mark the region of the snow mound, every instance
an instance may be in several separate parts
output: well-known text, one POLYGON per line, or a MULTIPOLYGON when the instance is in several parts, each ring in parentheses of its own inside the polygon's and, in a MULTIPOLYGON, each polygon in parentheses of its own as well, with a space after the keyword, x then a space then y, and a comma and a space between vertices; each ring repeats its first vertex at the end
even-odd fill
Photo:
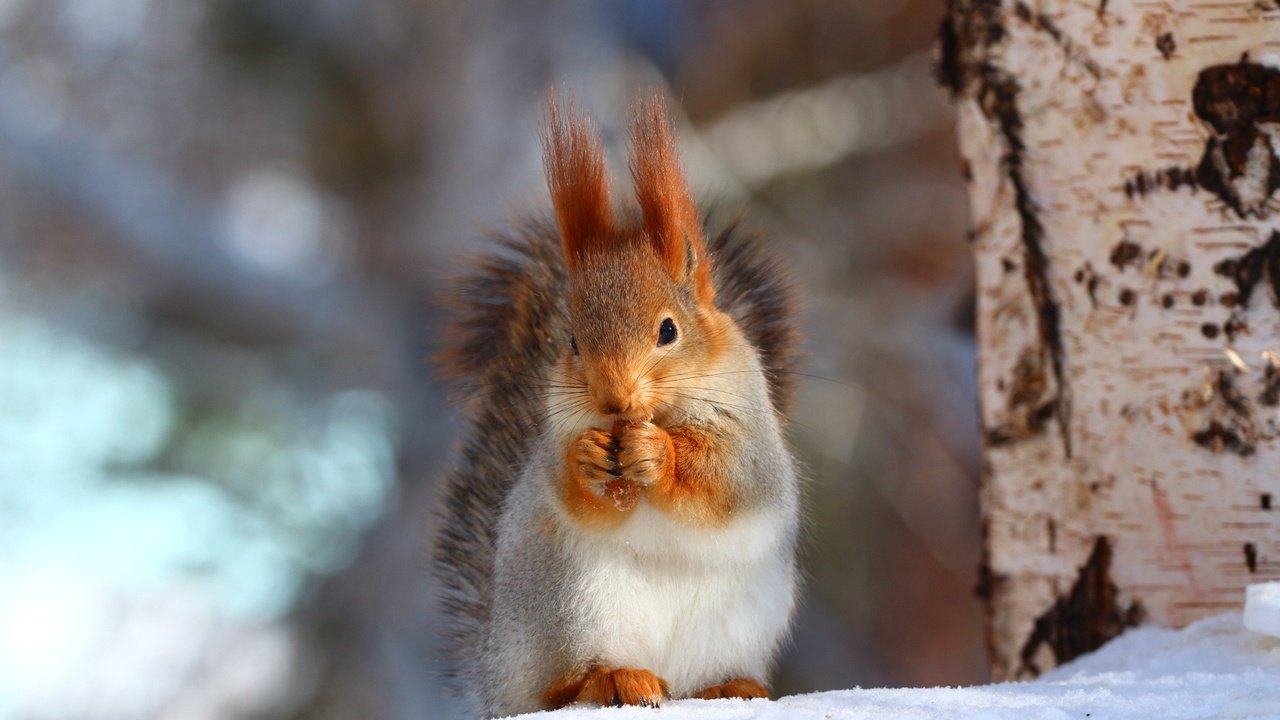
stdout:
POLYGON ((1243 620, 1244 626, 1252 631, 1280 638, 1280 582, 1250 584, 1247 588, 1243 620))
MULTIPOLYGON (((1280 718, 1280 639, 1247 631, 1238 612, 1205 619, 1178 631, 1145 627, 1128 632, 1097 651, 1067 664, 1032 682, 996 684, 962 688, 858 689, 785 697, 775 701, 752 700, 674 701, 656 709, 636 707, 614 708, 572 707, 553 713, 535 713, 524 718, 603 720, 928 720, 943 718, 958 720, 1178 720, 1196 718, 1280 718)), ((1280 624, 1280 606, 1271 615, 1271 621, 1280 624)))

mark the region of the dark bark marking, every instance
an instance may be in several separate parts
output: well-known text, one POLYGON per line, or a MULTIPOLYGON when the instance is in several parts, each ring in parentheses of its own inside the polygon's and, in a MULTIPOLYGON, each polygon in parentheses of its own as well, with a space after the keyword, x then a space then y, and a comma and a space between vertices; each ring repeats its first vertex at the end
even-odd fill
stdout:
POLYGON ((1258 560, 1256 546, 1250 542, 1246 542, 1243 547, 1246 565, 1250 573, 1256 573, 1258 564, 1258 560))
POLYGON ((1176 42, 1171 32, 1165 32, 1157 37, 1155 44, 1156 48, 1161 54, 1165 60, 1169 60, 1176 49, 1176 42))
POLYGON ((1245 457, 1252 456, 1256 450, 1257 435, 1249 401, 1236 386, 1233 373, 1224 370, 1219 372, 1212 386, 1213 397, 1203 405, 1210 408, 1210 418, 1205 427, 1193 433, 1191 438, 1194 443, 1214 453, 1230 452, 1245 457))
POLYGON ((976 57, 979 50, 993 45, 1005 38, 1006 31, 1002 23, 1002 0, 948 0, 946 11, 940 23, 934 63, 934 75, 939 84, 949 90, 954 97, 960 94, 967 86, 980 62, 976 57))
POLYGON ((1272 507, 1272 497, 1270 493, 1263 493, 1260 497, 1260 505, 1261 509, 1266 510, 1270 510, 1272 507))
MULTIPOLYGON (((979 567, 978 580, 974 588, 975 596, 989 606, 997 593, 999 588, 1007 579, 1006 575, 996 573, 991 570, 988 558, 984 558, 979 567)), ((988 546, 984 541, 983 548, 988 546)))
POLYGON ((1248 415, 1250 411, 1249 403, 1235 386, 1233 375, 1223 370, 1218 375, 1216 386, 1217 394, 1231 411, 1239 415, 1248 415))
POLYGON ((1089 297, 1092 307, 1097 308, 1097 291, 1100 281, 1090 262, 1086 261, 1083 266, 1076 271, 1074 275, 1074 279, 1076 283, 1085 283, 1087 293, 1089 297))
POLYGON ((1126 265, 1140 265, 1142 250, 1141 246, 1136 243, 1126 240, 1118 243, 1114 246, 1110 257, 1110 261, 1118 270, 1123 270, 1126 265))
POLYGON ((1132 305, 1136 297, 1134 291, 1129 288, 1123 288, 1118 295, 1118 299, 1121 305, 1126 306, 1132 305))
POLYGON ((1119 590, 1109 575, 1113 555, 1110 541, 1104 536, 1098 536, 1088 559, 1080 568, 1075 583, 1065 596, 1059 596, 1053 604, 1036 619, 1033 630, 1020 651, 1021 666, 1018 674, 1037 676, 1044 670, 1035 663, 1035 657, 1041 646, 1047 646, 1059 665, 1096 649, 1128 628, 1138 625, 1145 614, 1139 601, 1133 601, 1126 609, 1119 604, 1119 590))
POLYGON ((1223 331, 1226 335, 1229 341, 1233 342, 1238 334, 1243 332, 1247 333, 1249 328, 1248 323, 1237 313, 1233 313, 1223 324, 1223 331))
POLYGON ((1202 334, 1208 339, 1215 339, 1219 333, 1219 327, 1213 323, 1204 323, 1201 327, 1202 334))
POLYGON ((934 78, 940 86, 949 90, 953 97, 959 93, 965 84, 963 65, 960 59, 960 42, 953 13, 947 12, 940 22, 932 66, 934 78))
POLYGON ((1235 453, 1245 457, 1251 456, 1255 451, 1255 446, 1244 438, 1236 428, 1226 426, 1215 420, 1210 422, 1208 427, 1195 433, 1192 440, 1197 444, 1216 453, 1227 451, 1235 453))
POLYGON ((1193 91, 1193 104, 1197 116, 1214 130, 1196 172, 1198 184, 1216 194, 1241 217, 1264 217, 1267 213, 1266 203, 1280 185, 1280 160, 1276 159, 1270 137, 1262 126, 1280 122, 1280 70, 1243 60, 1238 64, 1213 66, 1201 71, 1193 91), (1250 194, 1249 177, 1264 179, 1265 191, 1261 196, 1250 194))
POLYGON ((1063 52, 1068 60, 1077 63, 1096 79, 1100 79, 1102 73, 1099 65, 1076 43, 1065 35, 1050 16, 1044 13, 1036 13, 1024 2, 1020 1, 1014 5, 1015 15, 1024 22, 1029 24, 1035 29, 1048 35, 1063 52))
MULTIPOLYGON (((1065 456, 1071 457, 1070 425, 1071 401, 1064 370, 1064 348, 1060 328, 1060 307, 1049 280, 1049 261, 1043 245, 1044 231, 1039 219, 1039 211, 1025 178, 1023 164, 1025 148, 1022 138, 1023 121, 1017 102, 1020 86, 1012 75, 987 61, 987 49, 1003 40, 1008 35, 1004 25, 1005 14, 1002 0, 948 0, 946 12, 940 24, 935 72, 939 82, 957 97, 974 86, 974 96, 985 116, 994 122, 1004 142, 1005 152, 1001 160, 1004 175, 1014 190, 1016 210, 1020 219, 1024 274, 1036 312, 1039 337, 1049 358, 1056 384, 1053 396, 1048 403, 1036 406, 1026 418, 1025 427, 1038 431, 1048 413, 1056 417, 1060 428, 1065 456)), ((987 443, 996 445, 1022 438, 1021 428, 1002 427, 986 432, 987 443)), ((1050 18, 1035 18, 1039 28, 1062 43, 1067 40, 1050 18)), ((1023 9, 1015 11, 1026 14, 1031 10, 1019 1, 1023 9)))
MULTIPOLYGON (((1269 361, 1264 369, 1263 384, 1263 389, 1258 398, 1258 402, 1264 406, 1273 407, 1280 404, 1280 374, 1274 362, 1269 361)), ((1265 496, 1269 500, 1269 495, 1265 496)))
POLYGON ((1048 352, 1056 387, 1053 411, 1059 425, 1065 456, 1070 458, 1072 454, 1070 433, 1071 401, 1064 370, 1065 352, 1060 329, 1060 306, 1049 279, 1049 260, 1044 248, 1044 230, 1039 218, 1040 209, 1036 204, 1025 177, 1023 162, 1026 149, 1022 139, 1023 119, 1017 102, 1020 87, 1015 78, 1007 72, 992 65, 984 65, 980 74, 981 82, 977 99, 985 115, 994 121, 1005 145, 1002 163, 1005 176, 1014 190, 1015 207, 1021 224, 1020 236, 1024 251, 1024 275, 1035 309, 1040 340, 1048 352))
MULTIPOLYGON (((1005 420, 995 427, 986 431, 984 435, 988 446, 1001 446, 1029 438, 1039 434, 1054 413, 1055 403, 1053 397, 1045 398, 1049 388, 1044 366, 1043 351, 1038 348, 1025 348, 1012 371, 1007 395, 1005 420)), ((1002 384, 998 383, 998 388, 1003 389, 1002 384)))
POLYGON ((977 583, 974 588, 974 594, 981 602, 984 608, 985 626, 985 642, 989 658, 997 658, 997 644, 995 630, 993 601, 999 595, 1003 594, 1009 575, 993 571, 990 562, 990 520, 984 517, 980 523, 980 544, 981 552, 977 583))
POLYGON ((1248 308, 1255 287, 1262 281, 1270 286, 1272 303, 1280 308, 1280 232, 1273 231, 1268 240, 1237 258, 1230 258, 1215 264, 1214 269, 1216 273, 1232 280, 1236 285, 1237 290, 1235 300, 1242 307, 1248 308))
POLYGON ((1159 189, 1175 191, 1184 186, 1194 189, 1198 187, 1195 169, 1171 166, 1160 170, 1140 172, 1125 182, 1125 194, 1130 199, 1144 196, 1153 191, 1159 189))
POLYGON ((1280 123, 1280 70, 1250 62, 1246 56, 1237 64, 1211 66, 1200 72, 1192 92, 1194 112, 1212 131, 1199 162, 1195 167, 1170 167, 1139 172, 1125 182, 1125 195, 1132 200, 1155 190, 1176 190, 1184 186, 1211 191, 1241 218, 1264 218, 1272 209, 1268 205, 1274 192, 1280 188, 1280 163, 1268 132, 1269 126, 1280 123))

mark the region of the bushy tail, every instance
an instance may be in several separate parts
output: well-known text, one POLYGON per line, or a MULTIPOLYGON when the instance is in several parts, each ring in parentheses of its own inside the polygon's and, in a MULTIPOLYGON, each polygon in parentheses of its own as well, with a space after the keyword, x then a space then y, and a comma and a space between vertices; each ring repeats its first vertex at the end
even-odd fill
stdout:
POLYGON ((797 295, 791 275, 763 246, 759 238, 738 226, 736 220, 714 235, 708 227, 709 247, 718 307, 732 317, 758 351, 767 377, 773 408, 784 421, 792 407, 796 382, 800 339, 797 295))
MULTIPOLYGON (((444 478, 441 531, 434 541, 433 561, 446 617, 450 679, 461 679, 478 651, 491 604, 493 569, 497 527, 505 498, 529 455, 541 421, 545 380, 571 334, 567 310, 568 277, 556 226, 548 222, 528 225, 519 233, 498 237, 497 247, 451 288, 448 346, 438 357, 440 376, 451 382, 467 424, 455 462, 444 478)), ((717 234, 708 233, 718 305, 736 321, 759 351, 767 374, 774 408, 784 416, 792 401, 798 336, 793 287, 788 277, 761 248, 757 239, 738 230, 735 223, 717 234)))
POLYGON ((452 383, 452 393, 461 406, 466 426, 454 464, 443 479, 442 520, 433 553, 434 568, 441 587, 450 661, 446 676, 456 680, 478 649, 482 630, 489 616, 496 533, 503 502, 534 442, 542 406, 541 388, 569 333, 565 296, 569 285, 559 239, 553 224, 541 223, 522 228, 524 232, 498 237, 496 249, 481 258, 474 269, 454 284, 447 304, 451 313, 445 335, 449 344, 437 358, 440 376, 452 383))

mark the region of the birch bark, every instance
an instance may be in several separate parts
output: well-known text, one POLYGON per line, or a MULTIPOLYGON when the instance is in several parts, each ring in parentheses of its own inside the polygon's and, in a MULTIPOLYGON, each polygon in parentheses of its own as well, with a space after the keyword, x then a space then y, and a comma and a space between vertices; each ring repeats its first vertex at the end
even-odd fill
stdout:
POLYGON ((939 77, 955 95, 964 168, 970 186, 977 271, 981 415, 984 437, 984 565, 980 589, 987 601, 994 674, 999 678, 1033 676, 1089 650, 1140 621, 1176 626, 1241 605, 1246 584, 1280 575, 1280 386, 1280 106, 1280 7, 1269 1, 950 0, 940 35, 939 77))

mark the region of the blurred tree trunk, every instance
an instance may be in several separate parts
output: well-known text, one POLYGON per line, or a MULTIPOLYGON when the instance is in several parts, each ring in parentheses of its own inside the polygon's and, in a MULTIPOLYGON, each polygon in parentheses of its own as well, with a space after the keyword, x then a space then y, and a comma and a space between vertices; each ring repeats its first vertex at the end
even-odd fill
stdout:
POLYGON ((994 674, 1001 678, 1033 676, 1103 643, 1137 622, 1179 625, 1240 606, 1248 582, 1280 578, 1280 382, 1280 205, 1273 193, 1280 185, 1280 62, 1276 53, 1280 14, 1275 2, 1143 3, 1120 0, 950 0, 940 35, 939 77, 955 95, 965 176, 970 182, 977 275, 981 413, 984 437, 984 564, 980 589, 987 603, 994 674))

